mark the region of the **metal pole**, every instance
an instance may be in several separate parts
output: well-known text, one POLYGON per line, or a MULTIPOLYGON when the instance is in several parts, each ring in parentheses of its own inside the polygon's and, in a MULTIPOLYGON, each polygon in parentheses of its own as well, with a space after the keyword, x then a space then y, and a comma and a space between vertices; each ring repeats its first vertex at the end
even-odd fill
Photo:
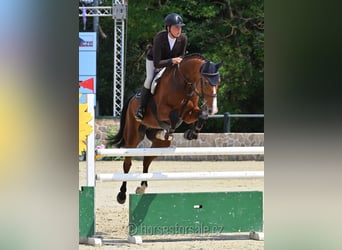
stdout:
POLYGON ((124 63, 125 56, 124 58, 125 48, 125 24, 127 16, 127 5, 124 0, 112 0, 113 8, 114 30, 114 57, 113 68, 114 66, 113 75, 113 116, 120 116, 121 110, 123 106, 124 94, 124 70, 125 61, 124 63))
MULTIPOLYGON (((93 31, 97 33, 97 38, 98 36, 98 32, 99 20, 99 16, 94 16, 93 23, 93 31)), ((93 7, 98 7, 99 5, 99 0, 94 0, 93 5, 95 6, 93 7)))
POLYGON ((229 112, 225 112, 224 115, 224 132, 226 133, 230 133, 230 114, 229 112))

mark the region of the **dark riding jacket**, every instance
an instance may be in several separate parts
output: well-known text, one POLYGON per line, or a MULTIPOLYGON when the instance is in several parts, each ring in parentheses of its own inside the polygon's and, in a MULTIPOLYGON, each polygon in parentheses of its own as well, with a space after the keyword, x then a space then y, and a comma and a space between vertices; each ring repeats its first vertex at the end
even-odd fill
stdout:
POLYGON ((176 37, 176 41, 172 50, 170 50, 170 47, 168 39, 168 32, 166 31, 161 31, 154 37, 153 46, 147 52, 147 59, 149 60, 153 60, 155 69, 156 68, 161 68, 172 65, 172 58, 183 56, 185 55, 185 52, 187 44, 187 37, 183 32, 177 39, 176 37))

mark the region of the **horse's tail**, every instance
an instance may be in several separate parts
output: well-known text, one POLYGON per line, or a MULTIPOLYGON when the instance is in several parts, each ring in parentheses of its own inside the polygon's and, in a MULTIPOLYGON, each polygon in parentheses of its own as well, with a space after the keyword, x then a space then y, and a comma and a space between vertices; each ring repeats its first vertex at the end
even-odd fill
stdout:
POLYGON ((116 135, 108 135, 106 140, 108 141, 107 145, 110 147, 115 147, 120 148, 124 146, 125 144, 124 138, 123 137, 123 133, 125 125, 126 116, 129 103, 133 96, 131 96, 124 105, 121 113, 120 122, 120 128, 116 135))

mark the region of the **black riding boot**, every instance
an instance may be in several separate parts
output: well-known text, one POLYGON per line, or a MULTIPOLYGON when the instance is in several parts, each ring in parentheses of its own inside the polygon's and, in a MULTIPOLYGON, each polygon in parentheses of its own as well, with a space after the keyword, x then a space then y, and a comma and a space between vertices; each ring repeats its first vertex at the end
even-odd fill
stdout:
POLYGON ((143 87, 141 91, 140 107, 138 109, 135 115, 136 120, 140 122, 141 121, 143 120, 145 111, 145 107, 151 95, 150 89, 143 87))

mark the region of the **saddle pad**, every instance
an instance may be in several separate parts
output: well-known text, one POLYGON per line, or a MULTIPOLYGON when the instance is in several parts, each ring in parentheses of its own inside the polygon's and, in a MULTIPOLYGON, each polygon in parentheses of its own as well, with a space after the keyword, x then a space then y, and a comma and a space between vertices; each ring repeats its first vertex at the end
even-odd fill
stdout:
POLYGON ((152 81, 151 86, 151 93, 154 94, 155 90, 156 87, 159 81, 158 80, 160 79, 164 72, 166 68, 165 66, 164 68, 163 68, 157 73, 152 81))

